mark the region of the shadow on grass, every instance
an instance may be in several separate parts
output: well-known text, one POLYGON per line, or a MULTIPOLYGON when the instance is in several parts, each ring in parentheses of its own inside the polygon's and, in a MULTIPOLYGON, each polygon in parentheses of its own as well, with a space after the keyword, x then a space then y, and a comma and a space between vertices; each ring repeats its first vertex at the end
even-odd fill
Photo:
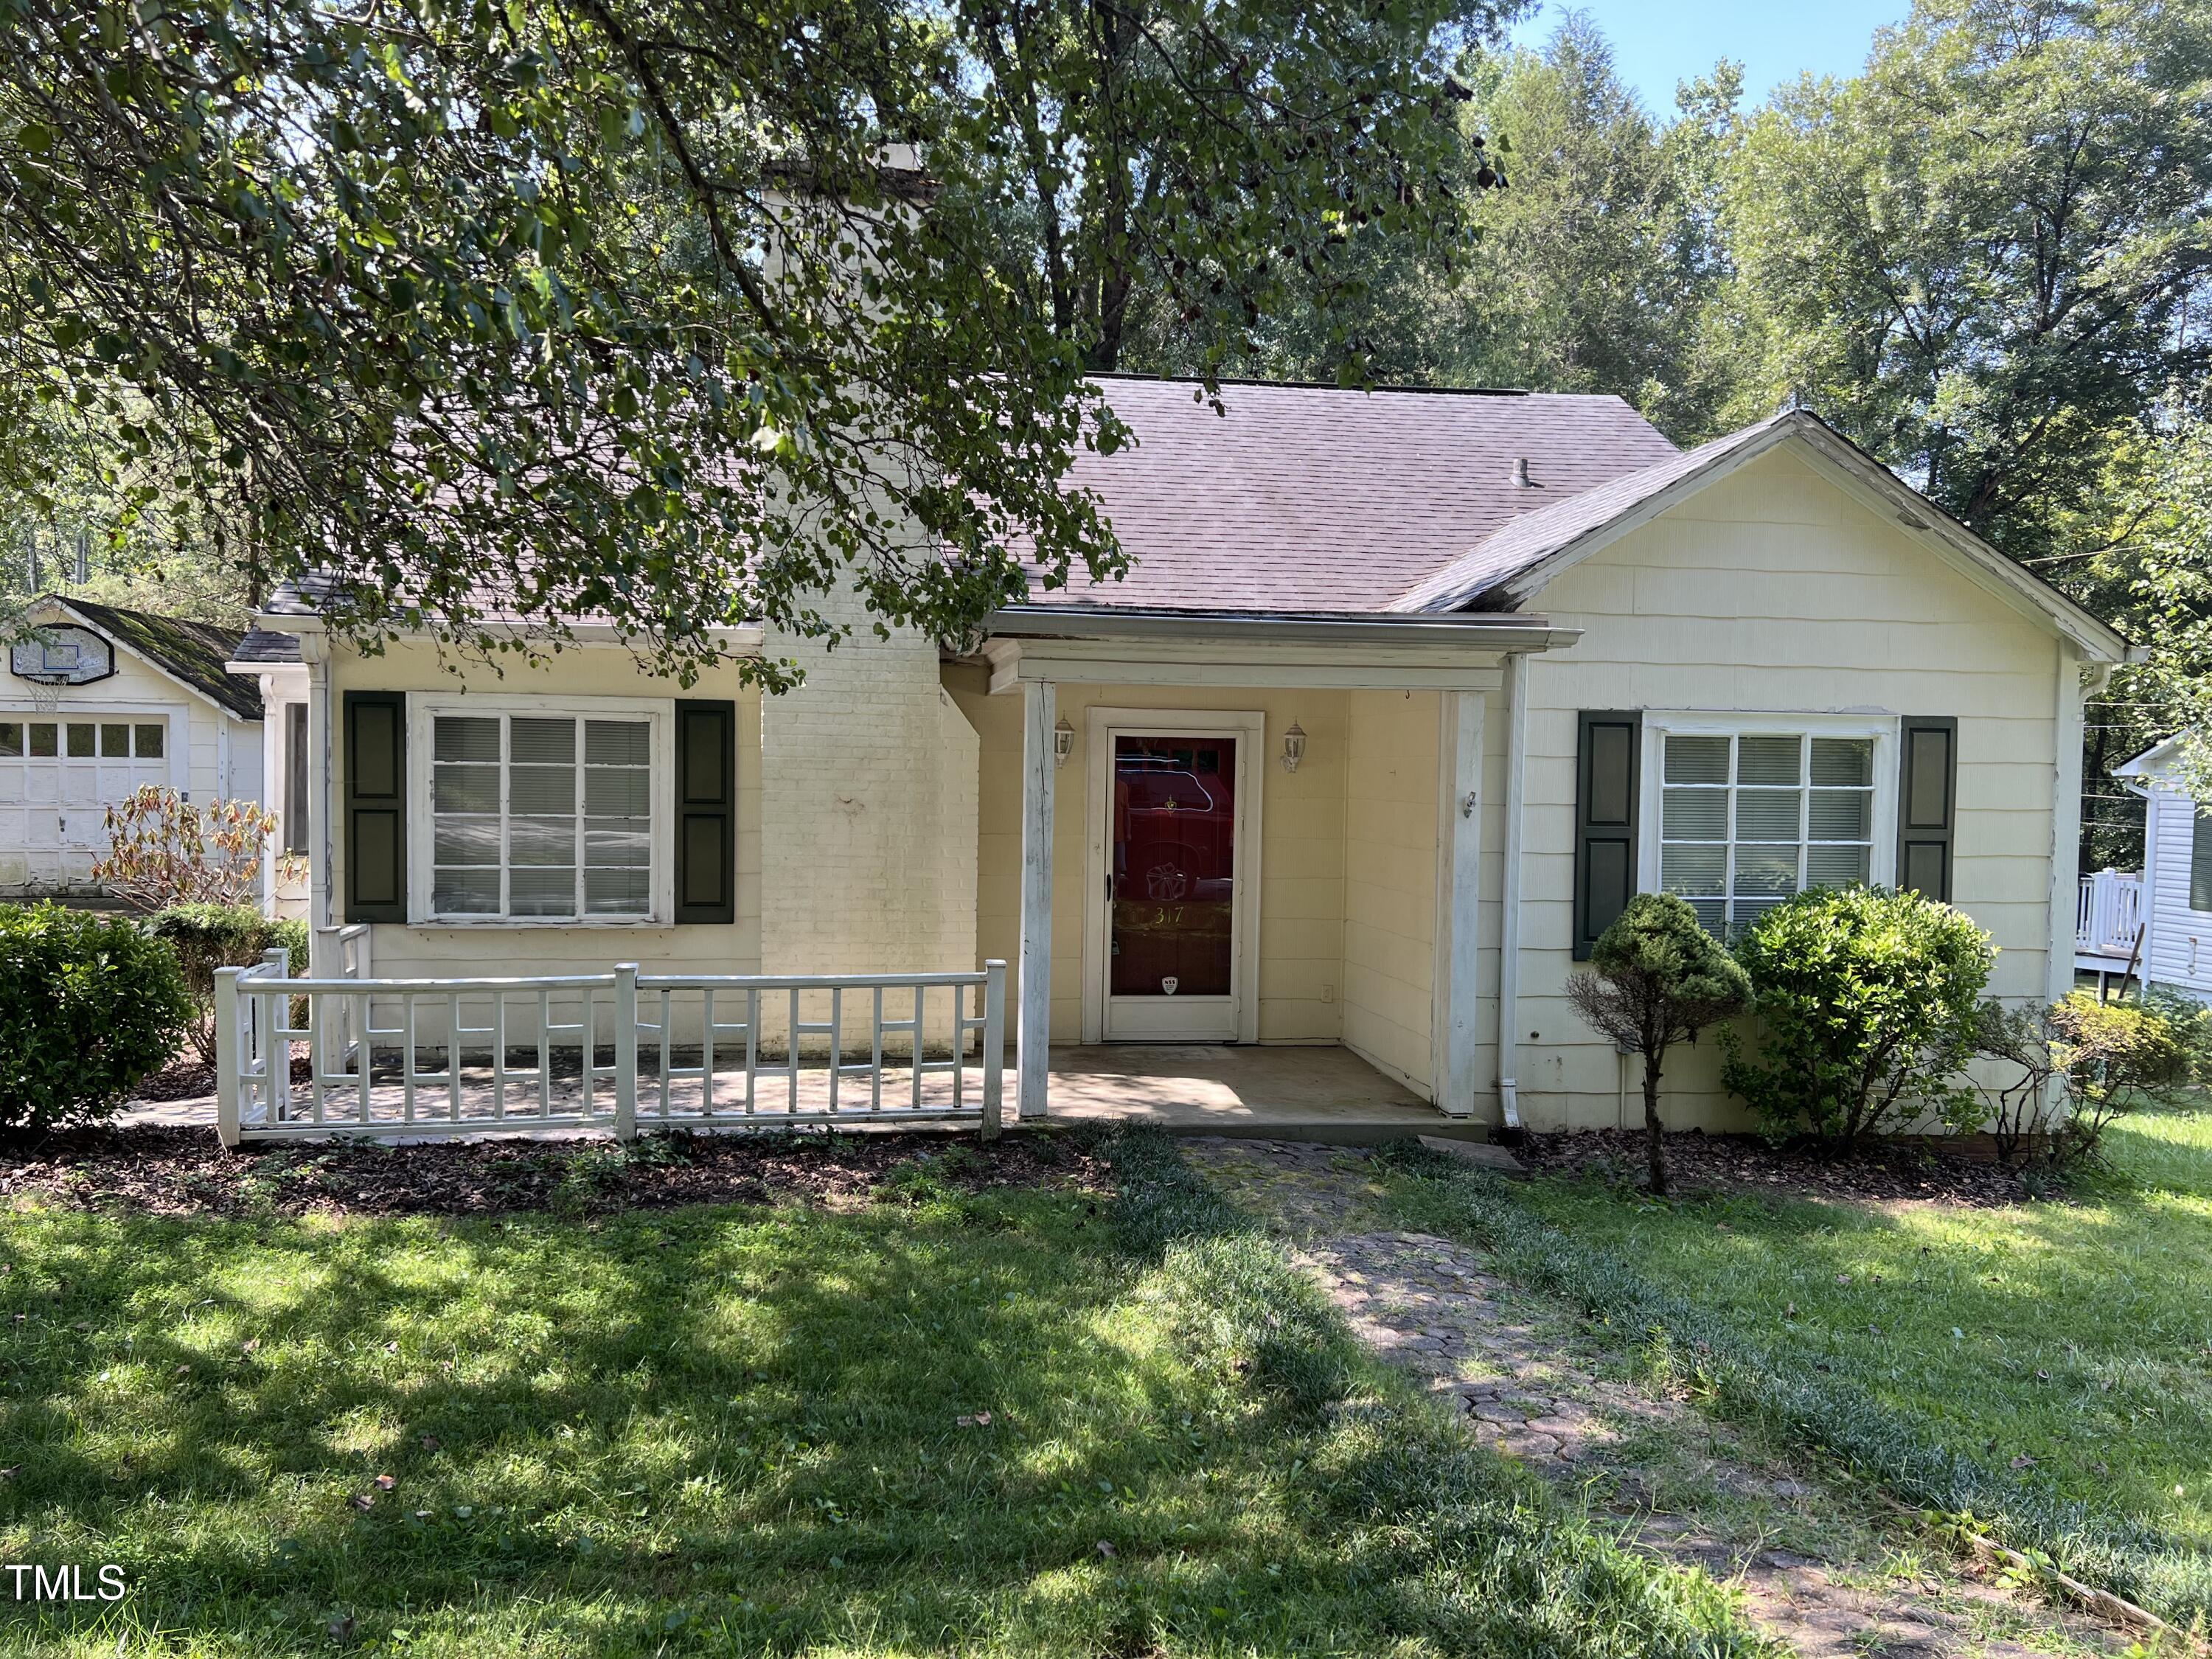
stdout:
POLYGON ((1422 1502, 1455 1506, 1425 1534, 1410 1532, 1379 1480, 1403 1435, 1375 1441, 1222 1364, 1196 1358, 1158 1278, 1158 1249, 1133 1257, 1084 1195, 1048 1190, 933 1197, 923 1182, 915 1203, 845 1213, 745 1206, 632 1213, 600 1220, 186 1222, 53 1212, 11 1216, 0 1237, 0 1543, 9 1561, 122 1565, 131 1594, 116 1607, 0 1603, 0 1652, 283 1654, 343 1646, 415 1654, 592 1653, 1367 1651, 1462 1632, 1492 1652, 1693 1652, 1689 1619, 1583 1534, 1562 1535, 1490 1468, 1422 1502), (1432 1549, 1456 1525, 1479 1571, 1445 1571, 1432 1549))
POLYGON ((2049 1551, 2080 1571, 2185 1622, 2212 1603, 2212 1561, 2200 1491, 2212 1464, 2212 1401, 2203 1361, 2212 1337, 2212 1234, 2199 1206, 2130 1187, 2086 1202, 1987 1208, 1929 1204, 1871 1206, 1736 1194, 1666 1202, 1589 1182, 1540 1182, 1513 1190, 1413 1154, 1393 1154, 1400 1224, 1471 1235, 1500 1248, 1510 1273, 1564 1295, 1641 1345, 1644 1359, 1686 1376, 1725 1412, 1820 1449, 1916 1506, 1977 1512, 2014 1543, 2049 1551))
POLYGON ((1659 1572, 1595 1536, 1364 1359, 1278 1248, 1254 1237, 1159 1139, 1133 1137, 1114 1213, 1073 1191, 945 1192, 925 1178, 893 1183, 904 1201, 850 1212, 732 1206, 562 1219, 192 1222, 43 1212, 10 1217, 0 1237, 1 1357, 0 1545, 8 1560, 122 1565, 132 1594, 115 1608, 0 1604, 0 1652, 93 1656, 122 1650, 261 1655, 345 1648, 413 1654, 1060 1654, 1474 1652, 1617 1658, 1753 1652, 1709 1582, 1659 1572))
MULTIPOLYGON (((173 1628, 307 1627, 380 1608, 467 1608, 489 1584, 534 1585, 550 1607, 634 1610, 641 1644, 675 1611, 782 1645, 830 1638, 865 1609, 887 1646, 928 1646, 993 1623, 1050 1574, 1194 1545, 1202 1558, 1249 1531, 1215 1480, 1184 1492, 1179 1477, 1201 1458, 1249 1453, 1241 1425, 1196 1422, 1172 1358, 1115 1326, 1132 1277, 1081 1199, 1042 1194, 842 1217, 798 1211, 697 1210, 575 1225, 538 1218, 500 1223, 191 1224, 58 1216, 13 1218, 5 1237, 6 1384, 0 1524, 13 1560, 122 1561, 134 1586, 129 1617, 173 1628)), ((1264 1501, 1257 1463, 1227 1471, 1264 1501)))

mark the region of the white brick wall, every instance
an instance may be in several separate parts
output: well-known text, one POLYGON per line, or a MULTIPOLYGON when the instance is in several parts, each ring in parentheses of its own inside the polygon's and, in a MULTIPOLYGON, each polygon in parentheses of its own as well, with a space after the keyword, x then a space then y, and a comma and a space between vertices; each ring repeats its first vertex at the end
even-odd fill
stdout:
POLYGON ((764 700, 762 718, 763 964, 765 973, 955 971, 976 965, 975 911, 977 736, 939 684, 936 643, 908 630, 878 640, 855 599, 838 598, 826 610, 848 605, 855 633, 835 647, 771 632, 764 654, 800 661, 806 678, 795 691, 764 700))

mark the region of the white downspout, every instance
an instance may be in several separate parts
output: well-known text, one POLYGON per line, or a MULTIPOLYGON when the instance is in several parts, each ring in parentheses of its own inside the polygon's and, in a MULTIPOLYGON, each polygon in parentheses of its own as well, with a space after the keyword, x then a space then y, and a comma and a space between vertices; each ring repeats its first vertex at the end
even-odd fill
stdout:
POLYGON ((1503 1127, 1517 1132, 1521 1127, 1517 1098, 1517 1002, 1523 811, 1527 744, 1527 658, 1518 652, 1507 657, 1504 672, 1508 733, 1506 766, 1498 994, 1498 1060, 1503 1127))
POLYGON ((301 635, 302 656, 307 666, 309 686, 311 729, 310 747, 317 761, 317 799, 311 858, 310 901, 312 908, 310 971, 319 977, 337 974, 341 964, 319 959, 329 948, 336 911, 334 881, 334 753, 337 738, 333 718, 328 646, 323 635, 301 635))

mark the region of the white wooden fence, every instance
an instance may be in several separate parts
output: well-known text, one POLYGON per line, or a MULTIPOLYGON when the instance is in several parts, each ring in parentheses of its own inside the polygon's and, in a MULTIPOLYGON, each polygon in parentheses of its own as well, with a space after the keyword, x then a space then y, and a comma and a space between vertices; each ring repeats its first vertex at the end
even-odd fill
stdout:
POLYGON ((2137 873, 2106 870, 2081 878, 2077 903, 2076 951, 2125 957, 2133 953, 2143 918, 2142 878, 2137 873))
POLYGON ((778 1127, 914 1120, 973 1120, 987 1139, 1000 1129, 1005 1031, 1005 963, 970 973, 799 976, 647 975, 627 963, 605 974, 444 980, 293 979, 281 949, 251 968, 224 968, 216 975, 218 1128, 223 1143, 328 1136, 403 1136, 605 1128, 628 1140, 642 1127, 778 1127))

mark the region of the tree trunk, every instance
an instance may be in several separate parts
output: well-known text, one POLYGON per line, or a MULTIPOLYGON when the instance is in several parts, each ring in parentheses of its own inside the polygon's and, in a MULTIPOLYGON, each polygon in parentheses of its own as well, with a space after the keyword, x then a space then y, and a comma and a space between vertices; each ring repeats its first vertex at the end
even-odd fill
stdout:
POLYGON ((1662 1122, 1659 1111, 1659 1096, 1663 1050, 1647 1050, 1644 1056, 1644 1064, 1643 1089, 1649 1163, 1649 1187, 1654 1195, 1663 1196, 1668 1194, 1669 1181, 1662 1122))

